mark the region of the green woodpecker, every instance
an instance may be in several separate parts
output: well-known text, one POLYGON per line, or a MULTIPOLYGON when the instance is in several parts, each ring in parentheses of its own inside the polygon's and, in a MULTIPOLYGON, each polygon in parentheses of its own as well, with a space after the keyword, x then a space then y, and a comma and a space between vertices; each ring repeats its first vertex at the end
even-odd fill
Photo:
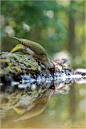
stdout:
POLYGON ((49 99, 50 97, 53 93, 55 89, 55 86, 53 85, 51 85, 42 96, 43 97, 41 97, 32 103, 32 104, 26 106, 28 107, 21 107, 23 106, 19 107, 15 107, 13 108, 18 114, 22 114, 21 115, 18 119, 14 120, 14 122, 21 120, 28 119, 35 116, 40 114, 42 111, 43 113, 43 111, 46 107, 49 99))
POLYGON ((42 61, 43 64, 48 68, 51 73, 52 76, 54 77, 55 66, 53 62, 49 60, 48 56, 44 48, 39 44, 35 42, 29 40, 16 38, 17 37, 12 37, 17 40, 22 44, 17 45, 11 52, 11 53, 16 52, 23 52, 24 54, 28 54, 33 56, 37 58, 42 61))

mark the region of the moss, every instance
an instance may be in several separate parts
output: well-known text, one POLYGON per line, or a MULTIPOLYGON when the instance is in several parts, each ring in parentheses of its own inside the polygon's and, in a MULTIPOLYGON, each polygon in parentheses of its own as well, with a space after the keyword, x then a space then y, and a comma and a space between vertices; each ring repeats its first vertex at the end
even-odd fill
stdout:
MULTIPOLYGON (((6 80, 8 80, 8 81, 7 83, 3 85, 3 87, 6 86, 6 88, 3 92, 3 94, 1 94, 1 98, 2 100, 6 98, 6 99, 7 100, 3 101, 2 102, 1 108, 4 110, 5 108, 6 110, 11 109, 14 107, 21 106, 25 105, 25 106, 30 104, 34 101, 38 99, 39 95, 42 96, 41 92, 42 90, 42 86, 38 86, 37 90, 36 91, 32 91, 31 88, 27 88, 26 91, 24 88, 24 90, 17 88, 15 88, 16 86, 11 85, 9 82, 9 75, 13 81, 17 82, 16 80, 18 79, 19 75, 21 75, 27 73, 31 73, 31 76, 35 75, 33 74, 38 74, 40 75, 42 71, 40 65, 38 64, 38 60, 34 58, 30 55, 22 55, 11 53, 9 53, 5 52, 0 55, 0 61, 2 64, 0 71, 0 76, 5 75, 6 80), (7 84, 8 83, 8 86, 7 84)), ((4 80, 4 78, 2 81, 3 84, 4 80)), ((20 81, 19 79, 18 81, 20 81)))
POLYGON ((10 68, 12 66, 14 65, 11 63, 9 63, 10 68))
POLYGON ((0 69, 0 75, 5 75, 6 74, 3 69, 0 69))
POLYGON ((15 73, 20 74, 22 71, 20 67, 18 66, 13 66, 12 69, 13 71, 14 69, 15 73))
POLYGON ((9 75, 10 73, 12 77, 17 76, 21 74, 24 74, 28 72, 32 74, 35 73, 33 74, 39 73, 40 75, 41 71, 42 73, 41 68, 35 59, 30 55, 21 55, 12 53, 4 52, 6 53, 2 53, 0 56, 0 61, 2 65, 1 64, 1 69, 3 70, 0 70, 0 74, 9 75))
POLYGON ((11 71, 10 67, 6 67, 8 68, 5 68, 5 71, 11 72, 12 70, 11 71))

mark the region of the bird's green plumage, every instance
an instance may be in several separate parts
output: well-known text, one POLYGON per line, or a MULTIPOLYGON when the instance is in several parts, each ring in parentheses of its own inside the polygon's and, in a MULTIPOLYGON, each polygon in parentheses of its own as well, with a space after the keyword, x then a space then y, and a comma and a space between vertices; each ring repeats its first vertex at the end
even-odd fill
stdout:
POLYGON ((47 54, 44 48, 39 44, 35 42, 25 39, 20 39, 13 37, 16 39, 20 42, 25 46, 29 48, 33 51, 34 51, 34 53, 38 55, 42 55, 43 57, 43 55, 47 56, 47 54))

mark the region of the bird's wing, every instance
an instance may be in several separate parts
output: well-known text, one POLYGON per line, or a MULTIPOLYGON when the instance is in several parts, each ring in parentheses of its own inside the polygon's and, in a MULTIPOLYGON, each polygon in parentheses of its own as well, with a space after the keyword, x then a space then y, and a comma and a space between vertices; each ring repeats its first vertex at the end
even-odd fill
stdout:
POLYGON ((41 56, 46 55, 47 57, 47 54, 44 48, 39 44, 35 42, 29 40, 16 38, 17 37, 12 37, 15 39, 22 43, 22 44, 30 49, 35 53, 38 55, 43 55, 41 56))

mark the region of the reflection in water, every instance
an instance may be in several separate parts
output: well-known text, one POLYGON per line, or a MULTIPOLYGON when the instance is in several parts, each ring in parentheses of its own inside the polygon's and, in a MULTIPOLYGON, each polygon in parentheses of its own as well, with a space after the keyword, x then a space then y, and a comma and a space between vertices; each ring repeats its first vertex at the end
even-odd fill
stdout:
POLYGON ((38 99, 29 105, 26 106, 28 107, 26 107, 21 106, 23 107, 12 108, 16 111, 18 112, 16 113, 23 114, 23 115, 16 120, 15 121, 21 120, 24 119, 30 118, 39 114, 45 109, 50 96, 51 96, 55 88, 52 86, 50 86, 49 89, 47 89, 45 93, 38 99))
MULTIPOLYGON (((20 81, 12 81, 5 84, 6 83, 2 83, 1 86, 1 95, 0 93, 1 99, 1 106, 0 108, 3 112, 10 109, 14 109, 18 114, 21 114, 19 118, 14 121, 16 121, 30 118, 39 114, 46 108, 48 101, 50 97, 54 92, 55 90, 55 94, 58 93, 66 94, 68 93, 70 89, 70 85, 73 84, 74 80, 78 83, 82 81, 82 83, 86 81, 86 71, 81 69, 77 69, 74 74, 73 69, 72 71, 66 68, 64 69, 66 69, 64 73, 56 72, 55 71, 54 77, 54 81, 49 73, 46 77, 45 79, 45 76, 35 76, 33 77, 29 74, 21 75, 21 77, 20 81)), ((59 65, 58 66, 59 68, 59 65)))
POLYGON ((75 72, 75 82, 79 84, 81 84, 86 83, 86 69, 76 69, 75 72))
POLYGON ((83 123, 84 123, 84 114, 83 116, 81 112, 80 114, 79 108, 80 106, 80 110, 84 111, 84 99, 76 99, 81 97, 83 96, 83 95, 82 91, 85 90, 83 86, 83 89, 78 89, 79 85, 74 86, 74 81, 79 84, 84 83, 86 83, 86 70, 82 69, 73 70, 68 63, 68 61, 64 59, 60 60, 58 60, 54 62, 56 67, 54 75, 54 81, 50 73, 43 71, 43 72, 40 76, 38 75, 32 75, 28 73, 28 74, 21 75, 16 78, 16 80, 11 80, 9 76, 7 77, 2 76, 2 83, 0 83, 1 90, 0 94, 1 100, 1 104, 0 108, 2 117, 4 117, 2 121, 2 123, 3 127, 7 128, 5 124, 9 127, 12 128, 14 127, 14 123, 13 126, 10 122, 10 117, 5 117, 5 113, 11 114, 11 119, 13 116, 13 121, 16 121, 21 122, 18 127, 18 124, 15 124, 15 127, 19 128, 26 127, 46 127, 50 127, 55 128, 59 125, 65 125, 69 124, 70 126, 70 121, 71 119, 74 123, 75 121, 77 116, 78 125, 82 119, 83 123), (25 120, 25 124, 23 127, 24 118, 25 120), (16 115, 13 114, 13 110, 14 112, 16 115), (76 116, 76 111, 77 113, 77 115, 76 116), (50 96, 54 95, 53 96, 53 97, 50 96), (43 109, 47 108, 46 109, 46 110, 43 109), (78 90, 75 89, 77 88, 78 90), (81 115, 80 117, 78 116, 81 115), (20 121, 23 120, 22 122, 20 121))

